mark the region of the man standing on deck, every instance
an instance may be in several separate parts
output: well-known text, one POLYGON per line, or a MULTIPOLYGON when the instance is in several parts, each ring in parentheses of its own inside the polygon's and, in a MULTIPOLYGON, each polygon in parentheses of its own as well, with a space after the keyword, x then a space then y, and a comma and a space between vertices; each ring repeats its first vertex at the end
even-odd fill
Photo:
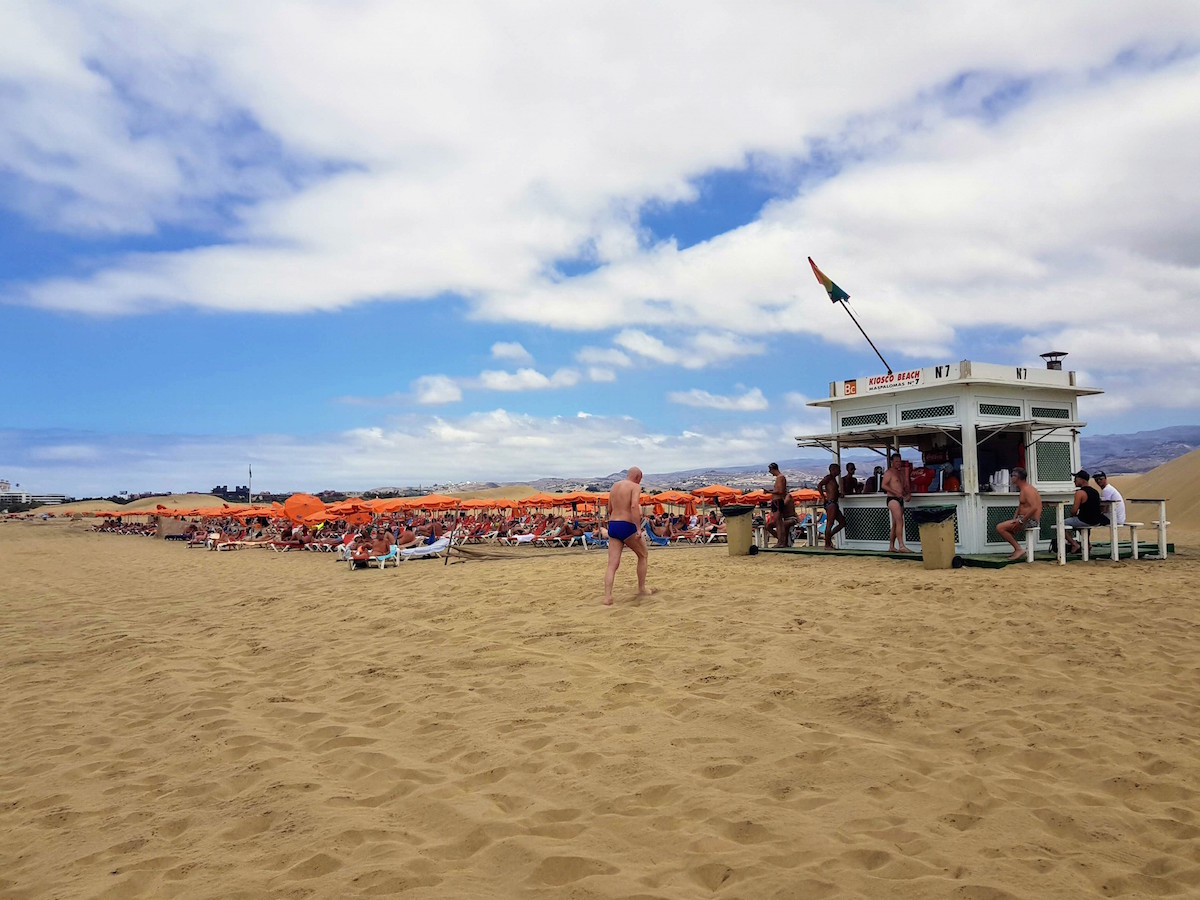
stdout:
POLYGON ((773 462, 768 466, 769 473, 774 476, 774 483, 772 491, 771 510, 774 518, 772 522, 776 538, 776 548, 782 548, 790 546, 790 534, 788 510, 788 495, 787 478, 781 471, 777 463, 773 462))
POLYGON ((862 492, 862 486, 856 476, 856 467, 855 463, 851 462, 846 465, 846 474, 842 477, 841 492, 843 496, 848 496, 862 492))
POLYGON ((825 526, 824 549, 829 550, 835 549, 832 540, 834 535, 846 527, 846 519, 840 507, 841 489, 840 464, 834 463, 829 465, 829 474, 818 483, 817 488, 823 503, 825 511, 825 526))
POLYGON ((638 596, 655 593, 647 587, 648 554, 641 532, 642 522, 640 496, 643 473, 638 467, 630 467, 624 480, 614 484, 610 490, 608 534, 608 563, 604 581, 604 605, 613 605, 612 593, 615 576, 621 560, 622 551, 626 546, 634 552, 637 557, 638 596))
POLYGON ((889 467, 882 478, 882 488, 887 497, 886 503, 891 519, 889 538, 889 552, 912 553, 911 549, 904 544, 904 526, 903 511, 904 503, 911 498, 911 487, 901 465, 902 459, 898 452, 889 459, 889 467))

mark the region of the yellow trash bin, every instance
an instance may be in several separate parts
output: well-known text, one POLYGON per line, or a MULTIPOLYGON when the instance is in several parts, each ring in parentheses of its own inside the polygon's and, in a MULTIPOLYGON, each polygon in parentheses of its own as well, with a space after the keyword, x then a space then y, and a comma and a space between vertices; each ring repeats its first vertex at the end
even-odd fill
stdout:
POLYGON ((919 507, 913 509, 913 516, 918 525, 923 565, 924 569, 949 569, 954 567, 955 551, 954 531, 955 527, 955 508, 951 506, 919 507))
POLYGON ((725 518, 727 533, 728 552, 730 556, 741 556, 750 555, 753 542, 753 514, 754 506, 741 504, 722 507, 722 512, 725 518))

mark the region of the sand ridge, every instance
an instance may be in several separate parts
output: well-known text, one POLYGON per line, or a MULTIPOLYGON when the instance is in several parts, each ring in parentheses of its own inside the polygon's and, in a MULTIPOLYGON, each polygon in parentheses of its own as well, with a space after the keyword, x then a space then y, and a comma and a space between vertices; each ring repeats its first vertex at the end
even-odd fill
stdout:
POLYGON ((214 555, 147 538, 91 534, 81 523, 14 523, 1 528, 0 689, 0 894, 6 897, 857 897, 973 897, 1188 896, 1200 891, 1197 628, 1195 554, 1186 551, 1166 564, 1125 562, 928 572, 913 563, 857 559, 729 558, 723 548, 672 548, 653 553, 651 577, 663 593, 634 602, 631 570, 619 573, 616 608, 599 606, 602 555, 576 551, 444 567, 437 561, 403 563, 397 570, 349 573, 326 555, 259 551, 214 555))

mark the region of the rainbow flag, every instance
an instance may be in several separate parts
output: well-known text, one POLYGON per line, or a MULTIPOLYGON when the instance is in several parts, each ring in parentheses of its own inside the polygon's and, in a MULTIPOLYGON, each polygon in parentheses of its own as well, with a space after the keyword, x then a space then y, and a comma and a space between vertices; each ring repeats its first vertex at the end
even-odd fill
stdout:
POLYGON ((823 273, 816 265, 812 258, 807 257, 818 282, 822 284, 829 296, 831 302, 836 302, 848 300, 850 296, 823 273))

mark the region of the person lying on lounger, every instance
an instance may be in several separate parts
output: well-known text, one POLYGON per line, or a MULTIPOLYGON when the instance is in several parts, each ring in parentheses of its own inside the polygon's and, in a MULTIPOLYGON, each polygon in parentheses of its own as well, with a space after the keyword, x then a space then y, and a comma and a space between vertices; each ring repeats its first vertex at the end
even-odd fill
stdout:
POLYGON ((402 550, 420 543, 421 540, 415 532, 406 526, 402 525, 395 541, 402 550))

